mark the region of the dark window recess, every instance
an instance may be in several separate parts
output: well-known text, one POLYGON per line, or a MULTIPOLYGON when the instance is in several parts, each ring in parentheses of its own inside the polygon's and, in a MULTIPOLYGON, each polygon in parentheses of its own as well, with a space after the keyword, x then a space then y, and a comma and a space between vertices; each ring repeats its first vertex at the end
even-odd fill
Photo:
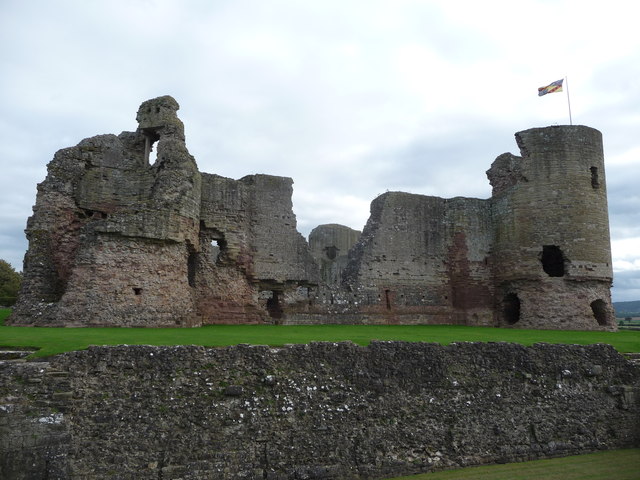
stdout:
POLYGON ((142 288, 138 287, 134 287, 133 290, 135 295, 141 295, 142 293, 142 288))
POLYGON ((598 168, 596 167, 590 167, 591 177, 591 184, 594 189, 596 189, 600 186, 598 174, 598 168))
POLYGON ((389 311, 391 308, 391 303, 390 290, 386 289, 385 292, 386 307, 389 311))
POLYGON ((599 325, 604 326, 608 324, 608 317, 609 317, 607 309, 607 304, 601 299, 593 301, 590 305, 594 316, 599 325))
POLYGON ((339 250, 336 246, 328 246, 330 247, 325 247, 325 253, 328 259, 333 260, 335 259, 339 250))
POLYGON ((187 263, 188 271, 187 270, 188 276, 188 284, 191 288, 196 286, 196 280, 197 256, 198 254, 194 252, 191 252, 188 257, 187 263))
POLYGON ((503 310, 504 318, 507 324, 512 325, 516 324, 520 319, 520 300, 516 293, 510 293, 505 296, 503 303, 503 310))
POLYGON ((541 261, 544 272, 553 277, 561 277, 565 275, 565 258, 563 252, 559 247, 552 245, 544 245, 541 257, 541 261))

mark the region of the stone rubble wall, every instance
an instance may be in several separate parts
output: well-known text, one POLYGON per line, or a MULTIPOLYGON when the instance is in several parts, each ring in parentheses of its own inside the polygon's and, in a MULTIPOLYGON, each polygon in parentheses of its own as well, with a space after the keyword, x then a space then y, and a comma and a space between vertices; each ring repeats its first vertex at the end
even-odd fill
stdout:
POLYGON ((606 345, 578 346, 539 344, 529 347, 503 343, 441 345, 421 343, 375 342, 365 348, 349 343, 319 343, 274 347, 241 345, 227 348, 126 346, 96 347, 52 357, 48 362, 0 362, 0 478, 11 480, 40 478, 61 479, 335 479, 372 479, 498 462, 512 462, 640 446, 640 369, 606 345))
POLYGON ((332 304, 324 297, 318 308, 329 309, 336 318, 350 319, 360 314, 362 323, 449 323, 481 325, 493 324, 493 278, 489 263, 492 229, 489 201, 467 198, 446 199, 398 192, 388 192, 375 199, 371 206, 371 215, 358 241, 350 251, 347 263, 343 270, 342 291, 332 292, 332 304))

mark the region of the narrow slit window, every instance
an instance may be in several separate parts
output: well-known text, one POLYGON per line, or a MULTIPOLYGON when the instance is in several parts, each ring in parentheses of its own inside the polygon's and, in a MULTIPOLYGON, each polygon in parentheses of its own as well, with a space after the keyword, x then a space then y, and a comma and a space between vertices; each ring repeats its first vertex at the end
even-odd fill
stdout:
POLYGON ((196 279, 197 261, 198 257, 196 252, 191 252, 188 257, 187 264, 187 274, 188 284, 191 288, 196 286, 196 279))
POLYGON ((385 295, 386 307, 389 311, 391 308, 391 301, 390 290, 386 289, 388 290, 385 290, 385 295))
POLYGON ((598 168, 596 167, 590 167, 591 177, 591 182, 592 188, 596 189, 600 187, 598 172, 598 168))

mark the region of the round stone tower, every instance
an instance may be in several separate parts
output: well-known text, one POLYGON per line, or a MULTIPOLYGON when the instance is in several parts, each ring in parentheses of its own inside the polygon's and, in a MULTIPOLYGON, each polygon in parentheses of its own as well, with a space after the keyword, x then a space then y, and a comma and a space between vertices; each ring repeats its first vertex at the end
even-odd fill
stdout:
POLYGON ((511 325, 526 328, 585 329, 615 329, 615 318, 611 304, 610 291, 612 275, 609 228, 602 137, 600 131, 584 126, 555 126, 525 130, 515 135, 522 157, 506 154, 498 157, 487 174, 493 187, 492 208, 495 232, 492 259, 496 291, 496 320, 498 325, 511 325))

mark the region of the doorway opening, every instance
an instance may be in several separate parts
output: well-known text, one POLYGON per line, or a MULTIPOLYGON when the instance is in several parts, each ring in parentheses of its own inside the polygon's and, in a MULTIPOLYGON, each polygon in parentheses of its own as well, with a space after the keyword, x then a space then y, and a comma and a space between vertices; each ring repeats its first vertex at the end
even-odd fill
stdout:
POLYGON ((275 320, 280 320, 283 316, 283 310, 282 306, 280 302, 280 294, 282 293, 274 290, 271 292, 271 296, 267 299, 266 306, 269 316, 275 320))
POLYGON ((504 297, 503 304, 503 313, 505 321, 508 325, 513 325, 517 323, 520 319, 521 307, 521 303, 519 298, 517 294, 513 293, 509 293, 504 297))

